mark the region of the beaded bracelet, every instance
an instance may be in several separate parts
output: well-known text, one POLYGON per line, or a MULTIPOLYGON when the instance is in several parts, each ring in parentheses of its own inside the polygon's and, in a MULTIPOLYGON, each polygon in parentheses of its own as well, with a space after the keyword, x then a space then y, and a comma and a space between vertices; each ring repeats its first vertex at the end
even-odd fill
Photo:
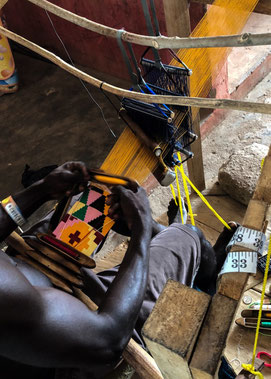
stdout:
POLYGON ((12 196, 8 196, 8 197, 3 200, 2 200, 1 204, 3 208, 12 220, 19 226, 25 225, 26 221, 21 212, 18 206, 14 200, 13 200, 12 196))

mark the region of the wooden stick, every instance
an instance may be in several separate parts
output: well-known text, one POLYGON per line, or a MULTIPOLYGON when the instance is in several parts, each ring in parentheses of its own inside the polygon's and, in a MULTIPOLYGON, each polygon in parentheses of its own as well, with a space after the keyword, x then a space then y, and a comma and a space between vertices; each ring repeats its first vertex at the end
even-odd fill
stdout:
POLYGON ((46 256, 51 259, 55 261, 69 269, 77 275, 81 275, 80 267, 71 261, 65 256, 52 249, 47 246, 41 244, 36 241, 29 238, 27 241, 33 248, 39 251, 46 256))
POLYGON ((82 280, 75 275, 70 271, 64 267, 49 258, 48 258, 41 253, 34 250, 30 252, 25 253, 32 259, 36 261, 50 270, 57 274, 71 284, 76 286, 83 287, 83 283, 82 280))
POLYGON ((159 103, 198 107, 216 109, 215 108, 236 110, 256 113, 271 114, 271 104, 258 103, 225 99, 211 99, 176 96, 166 96, 143 94, 136 92, 123 89, 101 81, 96 78, 85 73, 73 66, 67 63, 57 56, 56 55, 18 35, 0 26, 0 33, 6 36, 16 42, 32 50, 51 61, 66 71, 96 87, 116 95, 123 97, 131 98, 149 103, 159 103))
POLYGON ((6 236, 5 242, 15 250, 20 253, 24 255, 28 251, 33 251, 33 248, 30 247, 18 233, 14 232, 12 232, 7 238, 6 236))
MULTIPOLYGON (((64 267, 43 255, 43 254, 36 251, 26 243, 22 237, 15 232, 12 232, 5 240, 6 243, 12 247, 18 252, 20 253, 20 258, 24 257, 27 262, 36 268, 40 269, 43 265, 46 270, 42 272, 46 275, 51 272, 55 273, 73 284, 78 286, 82 286, 83 284, 82 280, 78 278, 70 272, 64 267), (37 262, 39 264, 38 266, 33 264, 37 262)), ((58 279, 58 284, 56 284, 59 288, 59 280, 58 279)), ((68 287, 65 284, 66 292, 68 287)))
MULTIPOLYGON (((153 358, 138 344, 131 338, 128 344, 122 355, 126 362, 132 366, 140 377, 146 379, 164 379, 160 371, 153 358)), ((81 290, 77 288, 74 288, 74 293, 78 299, 80 299, 90 310, 95 311, 98 309, 97 305, 81 290)))
MULTIPOLYGON (((151 46, 157 49, 171 48, 174 49, 186 48, 221 47, 231 47, 250 46, 267 45, 271 44, 271 33, 255 34, 246 33, 239 35, 212 37, 189 38, 171 37, 162 36, 154 37, 141 35, 124 31, 121 38, 125 41, 145 46, 151 46)), ((95 22, 66 10, 51 3, 46 0, 27 0, 30 2, 60 17, 84 28, 105 36, 113 38, 117 38, 117 34, 118 30, 95 22)))

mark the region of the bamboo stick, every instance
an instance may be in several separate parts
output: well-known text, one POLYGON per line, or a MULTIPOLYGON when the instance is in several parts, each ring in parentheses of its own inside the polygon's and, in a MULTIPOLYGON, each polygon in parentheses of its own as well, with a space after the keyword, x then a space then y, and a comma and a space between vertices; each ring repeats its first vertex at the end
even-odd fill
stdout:
POLYGON ((66 62, 54 54, 26 39, 0 26, 0 33, 20 44, 34 51, 73 75, 98 88, 101 88, 106 91, 121 97, 131 98, 149 103, 159 103, 206 108, 216 109, 218 108, 223 109, 236 110, 248 112, 267 114, 271 114, 271 104, 232 100, 226 99, 209 99, 194 97, 171 96, 167 96, 143 94, 136 92, 123 89, 104 82, 94 77, 87 74, 66 62))
MULTIPOLYGON (((124 31, 121 38, 125 41, 145 46, 150 46, 159 49, 170 48, 174 49, 187 48, 218 47, 231 47, 250 46, 267 45, 271 44, 271 33, 255 34, 246 33, 239 35, 212 37, 188 38, 158 36, 154 37, 146 36, 124 31)), ((51 3, 46 0, 27 0, 30 2, 60 17, 84 28, 105 36, 113 38, 117 38, 118 29, 113 28, 97 23, 86 18, 75 14, 51 3)))

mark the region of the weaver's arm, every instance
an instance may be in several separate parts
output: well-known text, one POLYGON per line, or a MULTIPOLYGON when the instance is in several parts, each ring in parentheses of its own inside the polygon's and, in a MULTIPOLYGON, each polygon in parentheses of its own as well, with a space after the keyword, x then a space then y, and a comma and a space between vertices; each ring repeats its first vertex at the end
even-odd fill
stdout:
POLYGON ((131 240, 125 257, 116 278, 107 292, 97 312, 91 312, 85 305, 75 298, 61 291, 51 288, 43 288, 33 287, 12 263, 0 256, 0 355, 28 364, 44 367, 75 367, 82 368, 92 371, 92 377, 99 377, 112 369, 118 361, 122 352, 129 340, 145 294, 148 273, 149 251, 149 244, 151 236, 151 219, 148 201, 143 189, 139 188, 136 193, 123 188, 117 188, 113 191, 119 198, 119 203, 123 209, 123 213, 131 230, 131 240))
MULTIPOLYGON (((26 189, 14 195, 13 198, 25 219, 27 218, 44 203, 49 200, 55 199, 59 199, 73 189, 76 184, 78 191, 83 190, 89 178, 85 165, 80 162, 67 162, 53 171, 43 179, 35 183, 26 189)), ((0 241, 4 240, 17 226, 7 213, 0 206, 0 241)))

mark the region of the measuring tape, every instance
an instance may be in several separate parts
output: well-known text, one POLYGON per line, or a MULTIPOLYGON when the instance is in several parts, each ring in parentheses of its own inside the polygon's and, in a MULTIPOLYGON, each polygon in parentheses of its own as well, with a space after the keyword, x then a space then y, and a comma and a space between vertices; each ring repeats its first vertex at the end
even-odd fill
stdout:
POLYGON ((254 273, 254 275, 257 271, 257 263, 258 253, 253 251, 239 251, 237 252, 232 252, 228 253, 227 257, 221 270, 219 275, 220 275, 231 272, 239 272, 254 273))
POLYGON ((239 226, 236 230, 232 238, 226 248, 226 251, 229 252, 222 268, 219 275, 232 272, 238 272, 251 273, 255 274, 257 271, 257 263, 258 255, 262 255, 264 250, 264 245, 266 238, 264 234, 260 231, 258 231, 241 226, 239 226), (239 251, 239 250, 248 249, 251 251, 239 251), (229 251, 234 248, 236 251, 229 251))
POLYGON ((264 244, 266 240, 266 236, 260 231, 255 230, 251 229, 241 226, 239 226, 236 230, 232 238, 226 248, 226 251, 230 251, 234 245, 238 245, 238 249, 240 247, 254 251, 261 255, 263 254, 264 248, 264 244))

